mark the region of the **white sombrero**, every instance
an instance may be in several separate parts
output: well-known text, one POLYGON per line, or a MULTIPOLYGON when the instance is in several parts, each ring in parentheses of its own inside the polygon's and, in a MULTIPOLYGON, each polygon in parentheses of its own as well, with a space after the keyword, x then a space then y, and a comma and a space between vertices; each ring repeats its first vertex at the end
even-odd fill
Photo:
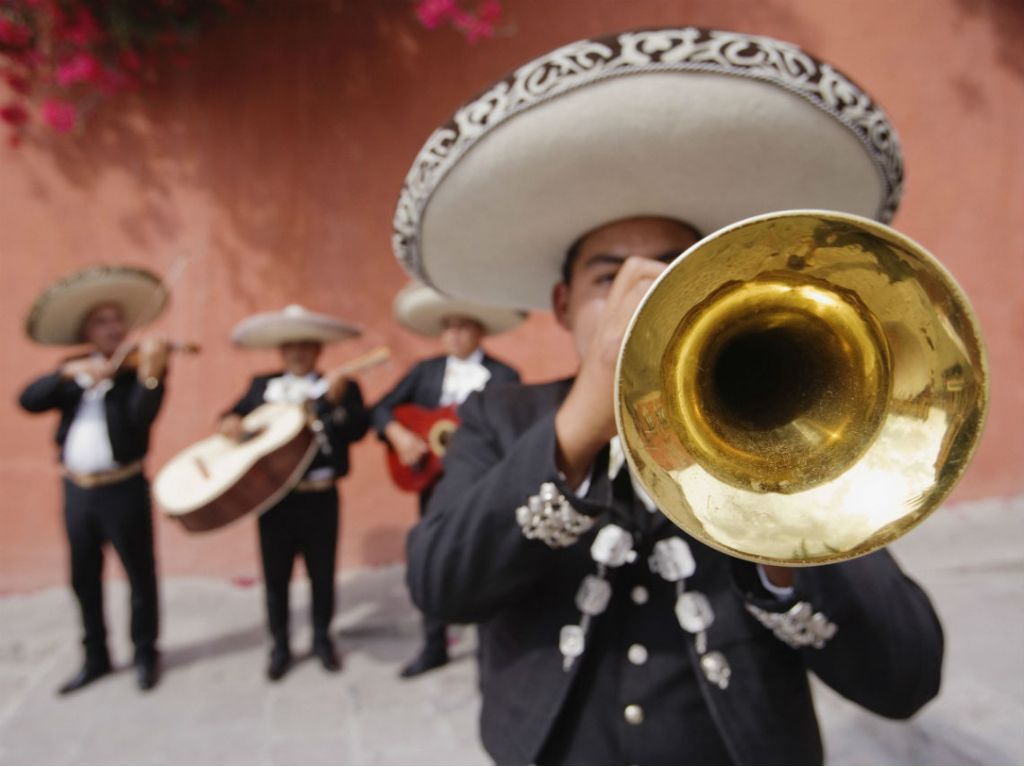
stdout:
POLYGON ((158 276, 142 268, 123 266, 100 265, 88 268, 63 278, 46 289, 31 307, 25 325, 28 336, 38 343, 48 345, 76 345, 84 342, 81 334, 82 324, 90 312, 100 305, 113 304, 120 306, 129 327, 135 328, 151 322, 161 314, 169 299, 169 291, 158 276))
POLYGON ((898 203, 903 179, 899 141, 886 116, 866 93, 833 67, 791 44, 763 37, 693 27, 637 31, 570 44, 526 64, 463 107, 427 140, 406 178, 395 215, 393 243, 397 257, 412 276, 451 295, 495 305, 546 308, 567 249, 581 235, 602 224, 630 216, 655 215, 684 219, 705 234, 752 215, 793 208, 831 209, 889 221, 898 203))
POLYGON ((289 342, 312 341, 327 344, 361 336, 362 330, 357 326, 330 316, 312 312, 299 305, 290 305, 279 311, 254 315, 239 322, 232 331, 231 338, 236 345, 252 348, 273 348, 289 342))
POLYGON ((468 317, 480 323, 486 335, 496 335, 515 328, 525 319, 527 313, 516 310, 484 305, 443 295, 428 286, 418 283, 410 283, 397 294, 393 306, 395 316, 404 327, 413 332, 425 336, 440 336, 444 318, 454 316, 468 317))

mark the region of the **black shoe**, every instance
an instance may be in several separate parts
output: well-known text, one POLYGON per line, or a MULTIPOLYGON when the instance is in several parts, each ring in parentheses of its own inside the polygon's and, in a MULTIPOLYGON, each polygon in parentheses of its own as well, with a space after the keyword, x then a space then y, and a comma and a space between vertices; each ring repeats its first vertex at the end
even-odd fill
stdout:
POLYGON ((157 684, 159 680, 161 671, 159 654, 155 653, 138 658, 135 663, 137 687, 144 692, 153 689, 157 684))
POLYGON ((109 660, 104 661, 94 662, 87 661, 79 671, 79 672, 64 683, 58 690, 58 695, 66 695, 88 685, 98 679, 110 673, 112 669, 109 660))
POLYGON ((341 664, 332 642, 329 640, 319 640, 314 643, 312 650, 313 654, 319 659, 324 669, 329 672, 338 672, 341 668, 341 664))
POLYGON ((270 681, 278 681, 286 674, 290 667, 292 662, 292 657, 289 647, 279 645, 274 647, 271 653, 267 670, 267 676, 270 681))
POLYGON ((436 650, 424 649, 415 659, 402 669, 399 676, 404 679, 412 678, 434 669, 445 665, 450 661, 446 650, 436 650))

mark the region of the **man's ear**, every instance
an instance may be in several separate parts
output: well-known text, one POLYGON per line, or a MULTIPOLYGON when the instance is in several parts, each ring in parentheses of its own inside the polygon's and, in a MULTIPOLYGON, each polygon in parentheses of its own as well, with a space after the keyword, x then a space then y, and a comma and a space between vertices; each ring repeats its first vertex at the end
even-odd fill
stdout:
POLYGON ((572 329, 568 311, 569 307, 569 296, 570 290, 569 285, 564 282, 560 281, 553 286, 552 295, 552 310, 556 320, 564 329, 571 332, 572 329))

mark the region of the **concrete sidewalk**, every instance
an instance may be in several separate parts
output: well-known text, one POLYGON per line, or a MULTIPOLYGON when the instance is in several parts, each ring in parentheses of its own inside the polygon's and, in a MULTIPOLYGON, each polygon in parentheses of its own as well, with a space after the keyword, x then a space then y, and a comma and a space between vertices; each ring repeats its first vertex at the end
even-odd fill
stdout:
MULTIPOLYGON (((340 675, 328 675, 308 657, 308 591, 303 583, 294 584, 294 644, 302 660, 282 682, 270 685, 263 676, 266 653, 261 590, 213 580, 171 579, 163 581, 163 645, 166 673, 155 692, 140 695, 128 669, 64 700, 53 691, 79 664, 75 605, 68 589, 57 589, 0 600, 0 763, 252 763, 489 764, 476 738, 478 705, 472 629, 462 629, 453 650, 457 660, 445 669, 406 683, 397 679, 397 670, 416 651, 419 621, 408 602, 399 567, 345 574, 341 579, 336 633, 346 666, 340 675)), ((816 688, 830 763, 1018 764, 1024 757, 1024 500, 1008 503, 975 504, 945 509, 894 547, 904 566, 931 592, 945 624, 948 639, 943 695, 910 723, 892 723, 866 714, 820 686, 816 688)), ((125 638, 127 589, 119 582, 108 587, 108 615, 115 661, 126 662, 131 654, 125 638)))

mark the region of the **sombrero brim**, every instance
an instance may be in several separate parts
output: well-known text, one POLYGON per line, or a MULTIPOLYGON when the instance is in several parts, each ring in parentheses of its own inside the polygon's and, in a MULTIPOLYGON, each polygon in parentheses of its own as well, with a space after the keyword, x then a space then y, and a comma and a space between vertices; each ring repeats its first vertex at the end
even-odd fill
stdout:
POLYGON ((232 332, 232 341, 237 345, 249 348, 267 348, 278 347, 285 343, 307 341, 329 344, 361 336, 362 330, 357 326, 331 317, 310 312, 304 312, 300 315, 289 315, 284 312, 271 312, 252 316, 240 322, 232 332))
POLYGON ((495 335, 511 330, 523 322, 526 316, 525 312, 511 309, 482 305, 478 303, 447 297, 424 285, 413 284, 407 286, 396 296, 393 307, 396 318, 407 329, 422 336, 437 337, 442 331, 442 324, 445 317, 458 316, 468 317, 479 322, 483 328, 485 335, 495 335))
POLYGON ((121 307, 128 326, 134 328, 150 323, 162 313, 169 299, 169 291, 156 275, 144 269, 125 266, 94 266, 63 278, 46 289, 31 307, 26 323, 26 331, 29 337, 40 344, 64 346, 83 343, 81 332, 83 322, 92 310, 103 304, 115 304, 121 307))
POLYGON ((567 249, 581 235, 605 223, 632 216, 658 215, 683 219, 705 234, 749 216, 791 208, 826 208, 888 221, 898 201, 902 176, 899 142, 886 118, 869 97, 841 73, 790 44, 761 37, 692 28, 644 31, 574 43, 525 65, 463 108, 428 140, 409 173, 395 214, 395 253, 412 276, 450 295, 496 305, 546 308, 567 249))

